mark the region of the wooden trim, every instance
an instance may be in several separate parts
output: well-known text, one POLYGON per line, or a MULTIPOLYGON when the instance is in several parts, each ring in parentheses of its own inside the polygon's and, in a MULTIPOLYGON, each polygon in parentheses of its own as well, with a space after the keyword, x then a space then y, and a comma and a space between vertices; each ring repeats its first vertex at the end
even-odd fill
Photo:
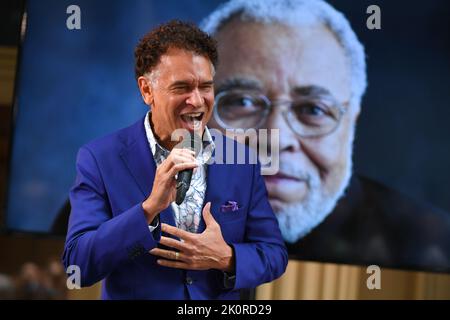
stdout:
POLYGON ((15 47, 0 47, 0 107, 10 107, 13 101, 14 85, 18 49, 15 47))
POLYGON ((387 269, 381 269, 381 290, 368 290, 366 284, 367 276, 366 267, 325 263, 307 262, 290 260, 285 274, 280 278, 270 283, 264 284, 256 289, 256 300, 284 299, 297 299, 301 300, 318 299, 339 299, 343 300, 364 299, 450 299, 450 274, 438 274, 387 269))

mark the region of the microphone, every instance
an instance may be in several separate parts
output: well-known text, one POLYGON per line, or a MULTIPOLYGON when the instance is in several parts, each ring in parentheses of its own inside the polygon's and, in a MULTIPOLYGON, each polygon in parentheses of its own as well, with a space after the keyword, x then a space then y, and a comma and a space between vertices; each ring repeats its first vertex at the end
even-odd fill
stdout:
MULTIPOLYGON (((177 189, 176 195, 176 199, 175 201, 177 205, 180 205, 184 200, 187 192, 190 186, 191 181, 193 172, 193 169, 186 169, 179 172, 177 178, 176 191, 177 189)), ((181 144, 181 148, 186 148, 194 151, 196 157, 200 150, 200 139, 198 135, 193 132, 189 132, 189 134, 185 136, 181 144)))

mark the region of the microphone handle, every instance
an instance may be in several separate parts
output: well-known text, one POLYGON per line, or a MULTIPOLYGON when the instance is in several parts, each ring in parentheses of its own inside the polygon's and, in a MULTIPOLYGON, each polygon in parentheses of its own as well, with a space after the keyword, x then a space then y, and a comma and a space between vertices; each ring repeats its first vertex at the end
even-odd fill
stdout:
POLYGON ((176 204, 179 205, 184 201, 186 194, 190 186, 191 181, 193 172, 193 169, 187 169, 179 172, 177 179, 177 183, 176 188, 177 189, 176 196, 176 204))

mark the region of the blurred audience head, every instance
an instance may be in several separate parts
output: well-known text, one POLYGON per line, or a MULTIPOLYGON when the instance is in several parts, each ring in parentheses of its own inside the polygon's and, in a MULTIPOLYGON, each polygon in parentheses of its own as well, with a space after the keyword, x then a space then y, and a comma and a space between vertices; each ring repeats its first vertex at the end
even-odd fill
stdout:
POLYGON ((58 258, 51 258, 43 267, 33 262, 25 262, 20 268, 17 274, 12 275, 0 274, 0 299, 47 300, 59 300, 67 298, 66 274, 62 265, 58 258))

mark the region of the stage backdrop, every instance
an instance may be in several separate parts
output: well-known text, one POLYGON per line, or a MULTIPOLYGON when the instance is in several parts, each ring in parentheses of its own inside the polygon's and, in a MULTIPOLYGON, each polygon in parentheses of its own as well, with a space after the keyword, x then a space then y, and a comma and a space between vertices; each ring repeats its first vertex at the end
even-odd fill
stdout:
POLYGON ((156 25, 174 18, 185 19, 196 22, 217 6, 218 1, 88 1, 75 1, 81 10, 82 30, 70 30, 66 28, 67 8, 74 1, 46 0, 32 0, 27 2, 27 31, 22 45, 17 98, 17 111, 15 122, 8 203, 7 225, 12 229, 28 231, 47 232, 58 212, 68 198, 68 191, 74 180, 76 154, 79 147, 90 140, 131 124, 144 114, 149 109, 142 101, 134 77, 134 48, 141 37, 156 25))
MULTIPOLYGON (((142 101, 134 77, 134 48, 140 37, 156 25, 174 18, 198 23, 222 2, 212 0, 166 1, 133 0, 99 1, 29 0, 26 7, 27 13, 26 29, 21 50, 15 101, 15 113, 8 190, 6 223, 9 230, 48 233, 57 217, 67 203, 68 192, 75 178, 75 159, 78 148, 90 140, 129 125, 144 115, 148 108, 142 101), (66 28, 67 6, 75 4, 81 8, 81 30, 70 30, 66 28)), ((450 68, 449 3, 443 0, 412 3, 408 1, 377 1, 382 10, 382 29, 374 31, 366 29, 366 9, 371 3, 365 0, 355 1, 334 0, 330 3, 346 15, 361 41, 366 46, 369 87, 363 103, 357 130, 354 155, 355 171, 396 189, 421 202, 427 202, 443 211, 450 211, 450 142, 450 89, 450 68)), ((319 252, 312 260, 344 262, 338 257, 319 252)), ((435 267, 430 270, 450 270, 450 261, 435 267)), ((427 233, 433 233, 432 227, 423 226, 427 233)))

